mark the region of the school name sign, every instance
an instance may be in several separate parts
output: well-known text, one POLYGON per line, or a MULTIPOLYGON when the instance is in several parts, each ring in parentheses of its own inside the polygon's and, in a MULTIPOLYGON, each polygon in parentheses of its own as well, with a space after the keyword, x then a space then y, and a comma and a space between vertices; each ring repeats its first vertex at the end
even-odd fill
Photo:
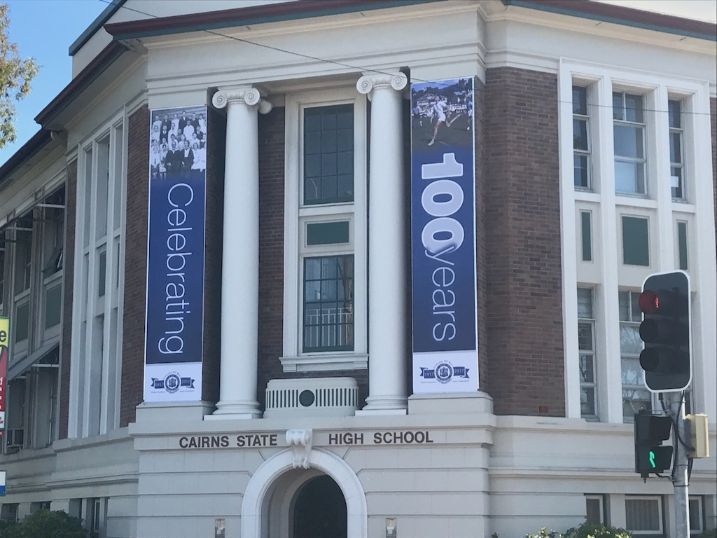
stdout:
POLYGON ((478 388, 478 370, 476 308, 475 158, 473 92, 473 78, 461 78, 412 84, 411 91, 412 126, 411 153, 412 331, 413 355, 413 393, 475 392, 478 388))

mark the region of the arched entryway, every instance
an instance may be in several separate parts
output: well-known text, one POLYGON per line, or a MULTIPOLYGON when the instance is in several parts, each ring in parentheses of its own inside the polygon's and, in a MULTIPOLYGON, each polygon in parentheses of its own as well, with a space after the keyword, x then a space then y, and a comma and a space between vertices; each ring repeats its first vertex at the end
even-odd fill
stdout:
POLYGON ((325 532, 338 528, 341 534, 325 534, 329 538, 367 538, 367 506, 363 488, 354 471, 339 457, 328 451, 312 449, 308 458, 308 469, 294 468, 295 461, 291 450, 281 452, 264 462, 253 475, 248 484, 242 501, 241 522, 241 538, 319 538, 325 535, 306 533, 317 532, 316 527, 307 527, 306 517, 321 518, 324 510, 332 512, 325 532), (343 501, 345 511, 338 511, 343 515, 337 524, 335 518, 337 501, 343 501), (317 495, 325 506, 316 506, 317 495), (326 497, 331 494, 332 500, 326 503, 326 497))
POLYGON ((299 488, 292 503, 293 507, 291 519, 293 533, 291 538, 346 538, 347 534, 346 503, 342 492, 334 480, 327 475, 321 475, 308 480, 299 488))

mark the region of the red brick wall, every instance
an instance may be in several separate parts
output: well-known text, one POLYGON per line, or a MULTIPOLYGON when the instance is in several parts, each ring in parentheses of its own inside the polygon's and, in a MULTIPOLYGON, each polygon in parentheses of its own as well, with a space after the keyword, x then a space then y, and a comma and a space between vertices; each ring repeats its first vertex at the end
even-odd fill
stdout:
POLYGON ((127 204, 125 242, 125 266, 122 363, 120 416, 120 426, 124 426, 135 420, 135 408, 143 399, 143 385, 145 322, 146 265, 149 151, 149 112, 146 104, 129 117, 128 126, 127 204))
POLYGON ((69 393, 71 358, 72 322, 74 261, 75 224, 77 193, 77 159, 69 164, 67 168, 65 226, 65 240, 63 261, 64 265, 63 282, 63 313, 62 344, 60 354, 59 406, 59 438, 64 439, 68 437, 69 404, 69 393))
POLYGON ((260 206, 259 273, 259 368, 257 384, 259 402, 263 407, 267 382, 272 379, 308 377, 350 376, 356 378, 359 384, 360 398, 365 398, 367 389, 367 371, 343 371, 312 373, 284 373, 280 361, 283 350, 283 294, 284 272, 283 260, 284 238, 284 174, 285 152, 285 109, 277 106, 268 115, 259 115, 259 173, 260 179, 259 202, 260 206))
POLYGON ((486 176, 482 182, 485 243, 484 266, 478 268, 487 280, 487 300, 479 314, 486 322, 488 366, 483 372, 483 388, 493 396, 496 414, 565 416, 562 330, 561 273, 558 148, 558 100, 556 75, 506 67, 487 70, 485 93, 484 156, 486 160, 486 176))

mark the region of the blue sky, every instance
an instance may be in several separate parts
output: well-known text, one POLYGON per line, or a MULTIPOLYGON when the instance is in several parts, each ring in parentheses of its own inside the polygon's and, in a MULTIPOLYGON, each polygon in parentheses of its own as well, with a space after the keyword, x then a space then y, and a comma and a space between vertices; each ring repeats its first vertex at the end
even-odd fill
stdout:
POLYGON ((34 117, 69 83, 71 76, 71 59, 68 53, 69 46, 100 13, 106 8, 107 4, 99 0, 9 0, 10 16, 10 39, 18 45, 20 57, 34 57, 41 69, 33 82, 30 95, 16 104, 16 119, 17 141, 0 149, 0 165, 12 156, 40 127, 34 122, 34 117))

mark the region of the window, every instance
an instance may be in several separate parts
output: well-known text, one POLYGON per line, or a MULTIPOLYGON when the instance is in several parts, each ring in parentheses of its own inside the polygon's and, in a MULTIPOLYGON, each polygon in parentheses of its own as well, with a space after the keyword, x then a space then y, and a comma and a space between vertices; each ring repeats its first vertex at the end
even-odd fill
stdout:
POLYGON ((304 279, 303 348, 304 352, 331 351, 353 351, 353 255, 313 257, 304 259, 304 279))
POLYGON ((628 496, 625 500, 626 522, 626 530, 630 531, 634 534, 661 534, 663 531, 662 518, 662 500, 660 496, 648 497, 628 496))
POLYGON ((593 311, 593 290, 589 288, 578 288, 578 333, 581 399, 581 417, 592 419, 597 418, 596 372, 595 357, 595 321, 593 311))
POLYGON ((45 510, 49 511, 51 505, 50 501, 42 501, 40 502, 32 502, 30 505, 30 513, 32 514, 36 512, 41 510, 45 510))
POLYGON ((573 140, 574 162, 574 184, 577 189, 591 189, 590 156, 590 152, 589 117, 587 107, 587 88, 577 86, 573 86, 572 90, 573 116, 573 140))
POLYGON ((605 515, 605 500, 603 495, 586 495, 586 520, 588 523, 599 524, 607 524, 607 519, 605 515))
POLYGON ((623 263, 627 265, 649 266, 649 249, 648 222, 647 218, 638 217, 622 216, 622 233, 623 263))
POLYGON ((304 112, 303 154, 304 158, 304 205, 353 202, 354 184, 353 166, 354 154, 353 138, 354 134, 353 124, 354 114, 352 104, 306 108, 304 112))
POLYGON ((620 194, 646 194, 645 149, 645 127, 643 115, 643 96, 617 92, 613 94, 613 117, 615 185, 616 192, 620 194))
POLYGON ((17 522, 18 510, 18 503, 3 503, 0 509, 0 520, 8 522, 17 522))
POLYGON ((634 415, 642 409, 651 410, 651 400, 650 393, 644 386, 642 369, 639 363, 639 355, 642 349, 642 342, 639 336, 639 327, 641 320, 641 313, 638 303, 640 293, 631 291, 619 291, 619 309, 621 360, 622 384, 623 418, 624 422, 634 422, 634 415))
POLYGON ((104 519, 105 519, 107 499, 105 498, 89 498, 87 501, 87 507, 88 521, 86 522, 89 538, 102 538, 105 534, 104 529, 105 531, 104 519))
POLYGON ((8 398, 8 429, 5 441, 5 451, 14 452, 26 447, 39 448, 50 445, 56 436, 59 355, 58 347, 61 328, 63 257, 65 205, 65 187, 56 181, 41 188, 33 198, 34 205, 25 213, 7 225, 3 236, 10 240, 5 243, 4 257, 5 273, 11 277, 5 281, 6 310, 11 315, 14 340, 9 371, 8 398))
POLYGON ((704 532, 704 520, 703 501, 703 497, 699 496, 689 496, 689 525, 691 534, 698 534, 704 532))
POLYGON ((4 229, 0 229, 0 315, 4 314, 4 302, 5 280, 5 274, 4 276, 6 255, 7 243, 5 239, 5 233, 4 229))
POLYGON ((582 261, 592 261, 592 246, 591 211, 580 211, 581 233, 581 249, 582 261))
POLYGON ((365 101, 357 96, 354 88, 287 96, 286 139, 285 255, 284 324, 284 351, 281 361, 285 371, 307 371, 365 368, 367 364, 367 314, 366 143, 366 122, 365 101))
POLYGON ((672 198, 675 200, 685 200, 684 175, 684 153, 683 149, 684 132, 682 127, 681 114, 681 102, 676 100, 668 100, 669 133, 670 161, 672 198))
POLYGON ((122 230, 123 223, 122 214, 124 190, 124 132, 123 119, 119 118, 95 138, 84 143, 78 157, 77 216, 75 264, 76 270, 73 309, 73 334, 72 359, 70 387, 70 437, 83 437, 106 433, 119 425, 119 392, 121 344, 121 292, 123 251, 122 230))
POLYGON ((688 270, 688 256, 687 233, 687 222, 681 221, 677 221, 678 264, 679 269, 684 270, 688 270))

